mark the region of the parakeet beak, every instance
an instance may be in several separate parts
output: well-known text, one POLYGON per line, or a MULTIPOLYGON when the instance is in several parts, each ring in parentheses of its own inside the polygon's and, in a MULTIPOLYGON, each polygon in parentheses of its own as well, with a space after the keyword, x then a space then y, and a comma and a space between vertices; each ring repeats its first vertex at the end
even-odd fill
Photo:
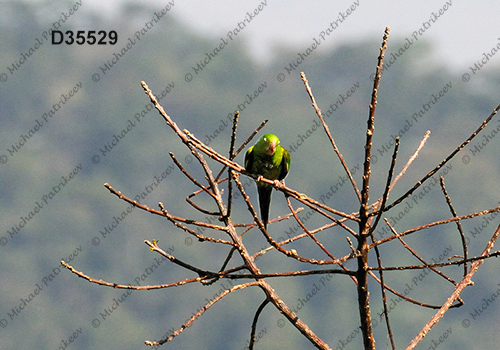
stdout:
POLYGON ((276 147, 276 143, 274 142, 272 142, 269 144, 268 155, 273 155, 275 153, 276 147))

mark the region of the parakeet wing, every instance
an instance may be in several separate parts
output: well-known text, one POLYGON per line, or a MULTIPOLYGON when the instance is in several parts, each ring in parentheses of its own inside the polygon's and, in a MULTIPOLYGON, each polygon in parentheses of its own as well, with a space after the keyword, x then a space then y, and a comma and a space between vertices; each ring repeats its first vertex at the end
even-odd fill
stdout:
POLYGON ((291 159, 290 154, 287 150, 283 148, 283 155, 281 165, 281 170, 278 180, 281 180, 285 178, 289 171, 290 167, 291 159))
POLYGON ((254 160, 254 154, 253 152, 254 146, 253 146, 249 148, 245 155, 245 159, 244 162, 246 171, 250 172, 251 174, 254 160))

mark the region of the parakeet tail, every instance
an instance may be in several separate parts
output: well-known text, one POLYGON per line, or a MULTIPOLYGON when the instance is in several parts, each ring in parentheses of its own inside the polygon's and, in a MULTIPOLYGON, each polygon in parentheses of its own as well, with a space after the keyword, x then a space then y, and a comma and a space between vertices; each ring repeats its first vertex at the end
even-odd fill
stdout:
POLYGON ((269 218, 270 203, 271 203, 272 186, 267 185, 263 184, 258 184, 259 204, 261 215, 261 219, 267 231, 267 226, 269 218))

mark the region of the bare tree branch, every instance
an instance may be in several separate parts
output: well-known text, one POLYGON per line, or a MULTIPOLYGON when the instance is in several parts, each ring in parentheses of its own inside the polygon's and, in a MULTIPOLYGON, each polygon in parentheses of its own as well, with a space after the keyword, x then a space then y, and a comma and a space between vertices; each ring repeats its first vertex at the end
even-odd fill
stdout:
MULTIPOLYGON (((456 299, 458 299, 463 289, 467 286, 473 284, 471 280, 473 275, 484 261, 484 259, 481 259, 476 261, 471 265, 471 269, 458 286, 457 286, 452 294, 443 305, 442 307, 431 319, 424 327, 420 333, 415 337, 406 349, 409 350, 414 349, 418 343, 431 329, 439 320, 449 308, 456 299)), ((490 251, 493 248, 494 244, 500 233, 500 224, 495 231, 490 241, 489 241, 481 255, 483 257, 485 257, 490 251)))
POLYGON ((441 176, 440 180, 441 188, 452 217, 417 226, 398 233, 383 214, 403 201, 469 143, 488 123, 500 108, 500 104, 471 136, 403 195, 388 205, 389 196, 398 181, 417 157, 430 135, 428 130, 414 153, 398 175, 394 177, 398 152, 400 146, 399 137, 396 141, 382 196, 370 205, 369 190, 372 173, 371 162, 376 108, 383 64, 390 28, 386 27, 380 48, 367 123, 361 188, 359 189, 323 117, 304 73, 301 77, 314 109, 334 150, 349 178, 360 206, 358 211, 350 213, 330 207, 299 191, 286 186, 284 182, 274 181, 248 173, 235 159, 266 124, 266 119, 235 151, 239 113, 235 111, 227 156, 207 146, 189 131, 180 129, 159 103, 145 82, 141 82, 143 89, 168 126, 189 150, 203 170, 204 178, 196 179, 171 152, 170 157, 188 181, 196 187, 185 199, 198 213, 209 215, 217 220, 216 224, 171 214, 162 203, 158 203, 160 210, 153 209, 126 196, 106 183, 105 187, 118 198, 141 210, 166 218, 177 228, 194 237, 201 243, 218 243, 222 251, 214 271, 190 263, 189 259, 181 260, 159 247, 156 240, 144 241, 149 248, 183 269, 188 277, 171 283, 144 286, 113 283, 93 278, 62 261, 62 265, 78 277, 99 285, 116 289, 143 290, 168 288, 198 282, 202 285, 209 285, 221 279, 244 280, 241 284, 222 291, 214 298, 206 303, 171 335, 159 341, 146 341, 147 345, 156 346, 164 344, 175 338, 218 301, 232 292, 257 285, 265 294, 264 301, 256 308, 251 327, 249 347, 253 348, 256 341, 257 322, 266 305, 272 305, 305 337, 318 349, 331 349, 284 302, 268 282, 273 278, 286 278, 319 275, 341 275, 350 277, 356 284, 361 331, 365 350, 375 350, 369 294, 368 276, 380 285, 384 310, 380 317, 384 316, 391 345, 395 350, 394 332, 388 314, 387 291, 414 305, 439 310, 407 347, 411 350, 439 320, 448 309, 463 306, 460 294, 464 287, 472 283, 471 278, 485 259, 500 256, 500 251, 490 253, 500 232, 500 224, 480 256, 470 258, 466 239, 460 221, 500 211, 499 207, 458 216, 441 176), (295 219, 297 228, 293 234, 287 233, 287 239, 274 238, 263 225, 240 179, 241 174, 261 183, 265 183, 284 194, 290 213, 270 220, 268 226, 282 220, 295 219), (444 305, 433 305, 409 298, 405 293, 399 292, 386 282, 388 271, 422 270, 429 269, 456 287, 444 305), (429 263, 423 258, 424 254, 409 246, 402 237, 454 221, 459 232, 464 256, 453 256, 445 262, 429 263), (262 273, 256 263, 257 258, 273 250, 278 250, 277 258, 309 264, 310 270, 291 269, 291 271, 262 273), (401 244, 398 249, 407 250, 421 265, 384 266, 379 246, 397 239, 401 244), (310 253, 296 252, 301 248, 292 249, 290 244, 308 237, 328 259, 322 259, 310 253), (322 224, 315 226, 316 222, 307 222, 298 215, 305 207, 295 209, 292 198, 322 216, 322 224), (245 234, 255 228, 264 238, 269 246, 248 250, 246 241, 254 236, 245 234), (233 213, 239 203, 233 199, 240 195, 250 216, 242 222, 233 222, 233 213), (437 268, 464 265, 463 279, 458 283, 437 268), (373 235, 382 218, 393 234, 377 241, 373 235), (215 202, 215 207, 209 208, 201 207, 194 198, 202 194, 215 202), (338 232, 347 233, 347 243, 331 246, 325 243, 331 241, 338 232), (378 266, 369 266, 369 252, 374 250, 378 266), (344 263, 355 258, 356 264, 354 268, 344 263), (212 168, 219 171, 215 178, 212 168), (228 177, 220 179, 226 170, 228 177), (227 185, 227 196, 222 197, 227 185), (334 268, 325 265, 340 265, 334 268), (226 239, 218 238, 222 233, 226 239))

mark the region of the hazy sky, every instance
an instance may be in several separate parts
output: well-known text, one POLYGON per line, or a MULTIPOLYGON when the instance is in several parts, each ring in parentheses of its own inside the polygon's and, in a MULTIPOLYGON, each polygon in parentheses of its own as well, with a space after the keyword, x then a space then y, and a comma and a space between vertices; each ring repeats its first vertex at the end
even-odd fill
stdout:
MULTIPOLYGON (((482 58, 483 52, 488 52, 500 42, 498 15, 500 11, 500 2, 489 0, 482 0, 471 2, 453 0, 441 1, 422 0, 418 1, 407 1, 385 0, 374 2, 362 0, 322 1, 275 0, 259 1, 233 1, 213 0, 209 1, 183 0, 174 0, 174 7, 171 13, 201 34, 217 37, 224 36, 232 29, 260 4, 263 9, 241 32, 238 36, 244 36, 257 57, 265 59, 270 53, 269 48, 275 44, 287 45, 300 51, 306 50, 311 43, 337 19, 339 24, 332 34, 326 37, 323 47, 332 46, 345 42, 368 38, 379 40, 386 25, 390 25, 392 39, 397 38, 416 41, 429 40, 434 44, 434 58, 448 62, 454 68, 462 71, 482 58), (418 40, 413 37, 413 33, 420 30, 421 34, 416 35, 418 40), (355 9, 347 16, 347 10, 351 7, 355 9)), ((83 0, 85 6, 98 8, 112 17, 117 13, 117 4, 125 2, 124 0, 107 1, 104 6, 102 0, 83 0)), ((151 0, 147 2, 160 10, 170 1, 164 0, 151 0)))

